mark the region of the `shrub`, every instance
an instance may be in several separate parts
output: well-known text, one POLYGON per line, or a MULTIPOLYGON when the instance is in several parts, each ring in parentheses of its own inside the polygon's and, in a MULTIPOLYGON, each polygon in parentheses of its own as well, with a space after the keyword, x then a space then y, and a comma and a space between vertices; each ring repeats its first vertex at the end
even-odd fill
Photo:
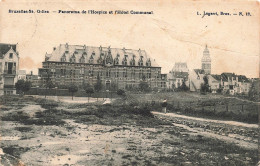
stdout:
POLYGON ((123 96, 125 95, 125 91, 122 89, 118 89, 117 92, 118 95, 123 96))

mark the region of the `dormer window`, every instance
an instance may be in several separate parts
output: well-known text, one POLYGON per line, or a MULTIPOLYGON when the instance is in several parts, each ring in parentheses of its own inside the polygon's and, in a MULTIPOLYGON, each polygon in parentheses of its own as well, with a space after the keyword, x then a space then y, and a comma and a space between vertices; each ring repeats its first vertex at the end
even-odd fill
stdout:
POLYGON ((149 58, 146 63, 146 66, 151 66, 151 62, 149 58))
POLYGON ((85 63, 85 58, 82 54, 82 57, 80 59, 80 63, 85 63))
POLYGON ((92 55, 93 56, 95 56, 95 52, 93 50, 92 55))
POLYGON ((118 56, 114 61, 114 65, 118 65, 119 63, 119 61, 118 56))
POLYGON ((132 60, 131 59, 130 64, 131 66, 135 66, 135 55, 133 55, 132 60))
POLYGON ((66 57, 64 53, 63 56, 61 58, 61 62, 66 62, 66 57))
MULTIPOLYGON (((92 64, 93 64, 94 60, 93 56, 91 54, 90 60, 89 58, 89 63, 92 64)), ((92 54, 93 54, 93 53, 92 52, 92 54)))
POLYGON ((124 59, 122 61, 122 65, 125 65, 126 67, 127 63, 127 59, 128 55, 125 55, 124 59))
POLYGON ((135 66, 135 60, 133 58, 130 62, 131 67, 132 66, 135 66))
POLYGON ((123 60, 122 62, 123 63, 121 64, 126 66, 127 64, 127 60, 123 60))
POLYGON ((75 63, 76 60, 74 56, 74 59, 72 56, 70 60, 71 63, 75 63))
POLYGON ((101 56, 100 56, 97 62, 100 64, 102 64, 103 60, 101 56))
POLYGON ((140 56, 140 58, 138 64, 139 66, 143 66, 143 56, 140 56))

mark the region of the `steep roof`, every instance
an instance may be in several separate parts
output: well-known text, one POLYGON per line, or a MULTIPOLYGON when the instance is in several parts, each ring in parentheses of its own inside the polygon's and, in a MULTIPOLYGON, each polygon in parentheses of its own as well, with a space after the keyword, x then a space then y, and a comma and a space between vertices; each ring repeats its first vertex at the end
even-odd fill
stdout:
POLYGON ((119 64, 117 65, 122 65, 123 60, 126 59, 127 63, 127 65, 130 65, 130 62, 133 58, 134 56, 135 62, 135 66, 138 66, 138 61, 142 59, 143 61, 143 66, 146 66, 146 61, 147 63, 150 59, 151 65, 153 67, 159 67, 159 65, 154 61, 156 60, 151 59, 145 50, 140 50, 127 49, 104 47, 97 47, 81 45, 74 45, 62 44, 55 48, 51 54, 46 54, 45 59, 46 57, 46 61, 51 61, 60 62, 62 57, 65 57, 66 61, 64 62, 70 62, 70 58, 74 55, 75 57, 76 63, 80 63, 80 58, 84 56, 85 62, 86 63, 88 63, 90 58, 93 58, 93 64, 99 64, 98 61, 101 56, 103 59, 109 55, 109 51, 110 51, 113 59, 114 61, 117 57, 119 64))
POLYGON ((239 83, 240 82, 250 82, 248 78, 244 75, 237 75, 239 83))
POLYGON ((194 71, 197 75, 200 74, 205 74, 205 71, 202 69, 194 69, 194 71))
POLYGON ((238 80, 238 82, 250 82, 248 78, 244 75, 237 75, 234 73, 222 73, 221 76, 223 80, 223 81, 227 81, 229 80, 227 79, 232 80, 232 78, 236 80, 237 78, 238 80))
POLYGON ((220 81, 221 81, 222 77, 221 75, 215 75, 211 74, 211 75, 215 80, 220 81))
POLYGON ((16 44, 10 44, 0 43, 0 58, 4 57, 2 56, 4 55, 12 48, 16 53, 16 44))

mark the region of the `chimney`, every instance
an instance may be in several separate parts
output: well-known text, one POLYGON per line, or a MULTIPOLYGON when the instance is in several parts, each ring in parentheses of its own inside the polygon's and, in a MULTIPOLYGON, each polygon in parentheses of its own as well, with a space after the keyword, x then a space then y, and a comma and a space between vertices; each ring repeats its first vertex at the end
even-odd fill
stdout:
POLYGON ((33 71, 31 71, 31 75, 33 75, 33 71))
POLYGON ((56 47, 53 47, 53 51, 57 50, 56 49, 56 47))

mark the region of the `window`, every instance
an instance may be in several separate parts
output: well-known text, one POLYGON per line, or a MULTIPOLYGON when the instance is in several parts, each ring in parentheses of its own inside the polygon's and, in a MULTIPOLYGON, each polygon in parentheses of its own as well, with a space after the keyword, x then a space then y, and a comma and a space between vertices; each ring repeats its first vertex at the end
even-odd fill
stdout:
POLYGON ((13 59, 13 53, 10 53, 9 55, 9 59, 13 59))
POLYGON ((123 73, 123 77, 127 78, 127 72, 124 71, 123 73))
POLYGON ((151 73, 147 73, 147 78, 151 78, 151 73))
POLYGON ((110 77, 110 70, 107 70, 106 72, 106 76, 109 77, 110 77))

